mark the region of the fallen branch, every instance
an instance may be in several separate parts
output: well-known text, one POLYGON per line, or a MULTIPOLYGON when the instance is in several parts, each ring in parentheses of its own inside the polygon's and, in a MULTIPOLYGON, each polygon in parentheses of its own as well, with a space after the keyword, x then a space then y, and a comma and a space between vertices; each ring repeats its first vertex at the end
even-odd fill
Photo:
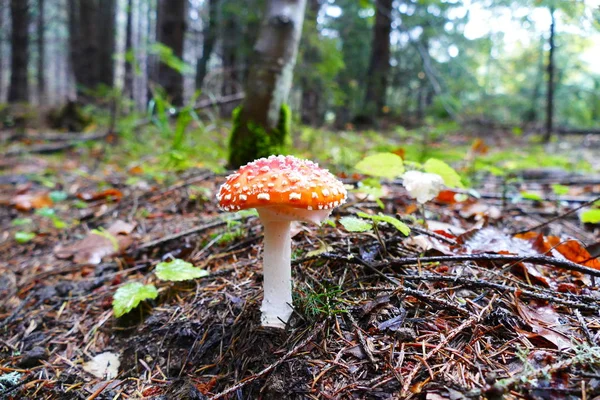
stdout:
POLYGON ((600 197, 596 197, 598 198, 593 199, 574 208, 564 213, 549 219, 549 220, 527 229, 512 233, 512 235, 520 234, 532 231, 546 226, 553 222, 554 222, 574 213, 579 210, 587 206, 589 206, 600 200, 600 197))
POLYGON ((209 398, 209 400, 216 400, 236 391, 250 383, 260 378, 274 370, 287 360, 293 355, 299 351, 315 338, 320 331, 324 328, 326 321, 323 321, 314 328, 309 335, 290 350, 287 353, 274 363, 265 368, 259 372, 251 376, 244 379, 238 383, 223 391, 209 398))
POLYGON ((228 221, 220 219, 216 219, 209 223, 184 231, 170 235, 148 242, 142 244, 134 249, 137 251, 155 247, 174 240, 187 236, 199 233, 206 230, 226 225, 228 221))
POLYGON ((39 154, 46 154, 58 152, 74 147, 84 142, 104 139, 108 135, 108 131, 103 133, 98 133, 86 135, 82 135, 75 139, 71 139, 67 142, 47 144, 25 148, 13 149, 6 151, 5 156, 17 156, 34 153, 39 154))
MULTIPOLYGON (((371 266, 375 268, 381 268, 389 266, 395 267, 400 266, 439 262, 460 262, 469 261, 508 262, 516 263, 523 262, 527 262, 537 265, 549 265, 567 270, 580 272, 591 276, 600 277, 600 270, 598 270, 581 265, 568 260, 541 255, 509 255, 481 253, 483 254, 474 254, 443 256, 409 257, 398 258, 391 261, 381 262, 371 266)), ((346 257, 329 253, 322 253, 322 254, 295 260, 294 265, 320 259, 339 261, 360 265, 365 265, 359 258, 354 256, 346 257)))

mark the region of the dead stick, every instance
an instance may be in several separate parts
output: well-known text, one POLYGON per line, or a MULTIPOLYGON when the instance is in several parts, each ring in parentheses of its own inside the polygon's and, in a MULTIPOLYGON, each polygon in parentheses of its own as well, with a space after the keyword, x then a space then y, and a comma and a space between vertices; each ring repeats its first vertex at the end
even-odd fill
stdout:
POLYGON ((244 379, 238 383, 231 387, 209 398, 209 400, 215 400, 223 397, 243 387, 267 374, 275 369, 305 346, 316 337, 318 333, 322 330, 325 325, 325 321, 317 325, 307 337, 289 351, 281 358, 274 363, 265 368, 256 374, 244 379))
POLYGON ((546 221, 533 227, 513 233, 513 235, 520 234, 539 229, 548 225, 551 223, 563 218, 587 206, 591 205, 600 199, 600 196, 594 199, 582 204, 575 208, 565 213, 561 214, 546 221))

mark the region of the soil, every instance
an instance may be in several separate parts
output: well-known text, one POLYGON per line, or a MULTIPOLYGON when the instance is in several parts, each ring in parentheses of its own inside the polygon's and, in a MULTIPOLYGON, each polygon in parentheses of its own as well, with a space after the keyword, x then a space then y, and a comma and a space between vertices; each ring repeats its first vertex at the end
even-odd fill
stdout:
POLYGON ((417 221, 423 216, 399 181, 385 183, 384 210, 365 195, 353 191, 347 204, 334 212, 332 220, 362 212, 397 216, 414 228, 407 238, 390 224, 379 224, 369 232, 352 234, 339 225, 298 226, 293 240, 295 312, 285 331, 260 327, 262 229, 257 218, 251 216, 227 227, 215 203, 213 194, 225 177, 201 169, 171 176, 171 183, 157 183, 136 171, 123 171, 112 165, 86 164, 87 151, 71 150, 61 158, 26 156, 4 163, 0 199, 0 328, 0 399, 377 399, 422 398, 427 399, 498 398, 567 399, 600 396, 600 294, 596 282, 600 269, 592 245, 598 241, 599 225, 581 225, 574 209, 599 196, 600 182, 551 172, 516 183, 515 191, 539 190, 543 199, 507 201, 502 195, 503 183, 490 177, 481 190, 484 196, 461 202, 442 196, 426 205, 427 225, 417 221), (117 254, 106 256, 97 264, 57 258, 56 247, 76 244, 96 229, 107 229, 117 220, 136 225, 117 254), (113 293, 129 281, 156 284, 160 295, 116 319, 112 309, 113 293), (209 271, 206 277, 184 282, 161 282, 153 273, 157 262, 179 257, 209 271), (69 197, 49 204, 66 227, 56 228, 56 220, 21 205, 16 196, 29 194, 33 203, 48 195, 46 180, 50 179, 69 197), (96 376, 83 367, 101 353, 115 353, 121 362, 116 377, 96 376), (578 241, 571 256, 544 245, 554 237, 578 241), (557 200, 550 187, 553 182, 570 187, 567 201, 557 200), (19 245, 13 236, 24 229, 35 233, 35 238, 19 245), (13 221, 30 217, 25 229, 13 221), (533 234, 515 237, 513 233, 532 229, 533 234), (583 272, 573 270, 571 263, 584 268, 583 272))

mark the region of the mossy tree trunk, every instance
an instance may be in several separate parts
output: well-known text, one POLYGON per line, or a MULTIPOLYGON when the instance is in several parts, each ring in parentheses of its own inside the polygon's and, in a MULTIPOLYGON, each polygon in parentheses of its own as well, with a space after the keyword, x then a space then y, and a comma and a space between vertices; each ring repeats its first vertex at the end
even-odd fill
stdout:
POLYGON ((252 61, 245 89, 245 99, 241 106, 234 112, 234 124, 229 146, 229 166, 234 168, 258 158, 281 152, 289 132, 290 114, 286 104, 291 85, 298 47, 300 41, 306 4, 306 0, 268 0, 258 38, 253 52, 252 61))

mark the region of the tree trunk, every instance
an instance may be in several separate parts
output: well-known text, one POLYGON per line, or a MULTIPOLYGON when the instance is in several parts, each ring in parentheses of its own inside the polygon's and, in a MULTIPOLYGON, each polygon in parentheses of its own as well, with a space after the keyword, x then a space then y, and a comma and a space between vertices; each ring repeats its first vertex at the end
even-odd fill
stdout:
POLYGON ((234 114, 234 125, 230 142, 229 167, 236 167, 260 157, 267 156, 281 151, 289 133, 290 114, 286 102, 290 91, 306 6, 306 0, 269 0, 253 53, 253 62, 250 68, 245 91, 246 95, 243 104, 234 114))
POLYGON ((46 100, 46 90, 45 67, 46 62, 45 51, 45 0, 38 0, 37 36, 38 57, 37 70, 38 92, 39 104, 45 104, 46 100))
MULTIPOLYGON (((318 79, 310 79, 305 76, 301 82, 302 91, 301 106, 301 119, 302 123, 314 126, 318 126, 322 124, 323 120, 323 113, 321 109, 321 100, 323 91, 322 82, 318 79)), ((317 30, 317 18, 321 6, 319 0, 309 0, 305 24, 305 27, 317 30)), ((313 65, 318 62, 319 55, 317 49, 308 42, 304 47, 304 66, 309 68, 313 65)))
POLYGON ((78 97, 86 97, 85 89, 94 89, 99 83, 112 87, 114 79, 114 66, 113 55, 115 51, 115 21, 116 4, 115 0, 68 0, 68 15, 70 60, 75 80, 78 97))
POLYGON ((28 102, 28 80, 29 44, 29 37, 28 33, 29 23, 29 4, 28 0, 11 0, 10 6, 12 22, 11 51, 11 74, 8 98, 8 102, 28 102))
POLYGON ((368 114, 375 115, 380 115, 383 111, 385 105, 388 76, 390 68, 390 44, 392 0, 376 0, 375 5, 376 9, 375 14, 375 24, 373 28, 373 36, 370 61, 367 77, 367 86, 365 102, 365 110, 368 114))
POLYGON ((126 55, 133 57, 129 60, 126 59, 125 64, 124 89, 124 95, 131 99, 134 99, 133 90, 133 82, 134 78, 133 69, 133 64, 136 59, 136 55, 133 49, 133 0, 128 0, 126 13, 127 17, 126 22, 126 36, 125 51, 126 55))
POLYGON ((213 51, 214 45, 216 40, 218 27, 217 25, 218 13, 218 6, 219 0, 209 0, 208 5, 208 24, 206 29, 204 29, 203 36, 202 56, 198 60, 196 74, 195 86, 197 90, 201 90, 207 71, 207 65, 213 51))
POLYGON ((0 0, 0 103, 2 103, 4 98, 3 96, 4 92, 4 43, 5 33, 4 18, 5 2, 4 0, 0 0))
POLYGON ((549 142, 551 138, 553 127, 554 99, 554 82, 555 68, 554 63, 555 41, 555 9, 550 7, 551 23, 550 27, 549 48, 547 71, 547 91, 546 114, 546 127, 544 139, 545 142, 549 142))
MULTIPOLYGON (((157 41, 169 47, 173 50, 173 54, 181 59, 183 55, 184 37, 186 29, 186 0, 159 0, 158 5, 157 28, 157 41)), ((163 87, 174 105, 183 105, 183 77, 181 73, 160 62, 158 69, 158 84, 163 87)))
MULTIPOLYGON (((99 22, 97 31, 98 55, 98 82, 109 87, 113 87, 114 77, 114 54, 116 50, 116 37, 115 33, 116 23, 116 0, 100 0, 96 6, 97 14, 97 19, 99 22)), ((91 0, 82 0, 86 2, 91 0)))
MULTIPOLYGON (((239 92, 241 78, 240 73, 239 50, 242 45, 240 21, 236 11, 232 11, 231 1, 225 1, 222 8, 222 18, 221 45, 222 49, 221 53, 222 65, 222 75, 221 96, 227 96, 239 92)), ((232 108, 231 104, 225 104, 220 107, 221 114, 225 119, 231 114, 232 108)))

